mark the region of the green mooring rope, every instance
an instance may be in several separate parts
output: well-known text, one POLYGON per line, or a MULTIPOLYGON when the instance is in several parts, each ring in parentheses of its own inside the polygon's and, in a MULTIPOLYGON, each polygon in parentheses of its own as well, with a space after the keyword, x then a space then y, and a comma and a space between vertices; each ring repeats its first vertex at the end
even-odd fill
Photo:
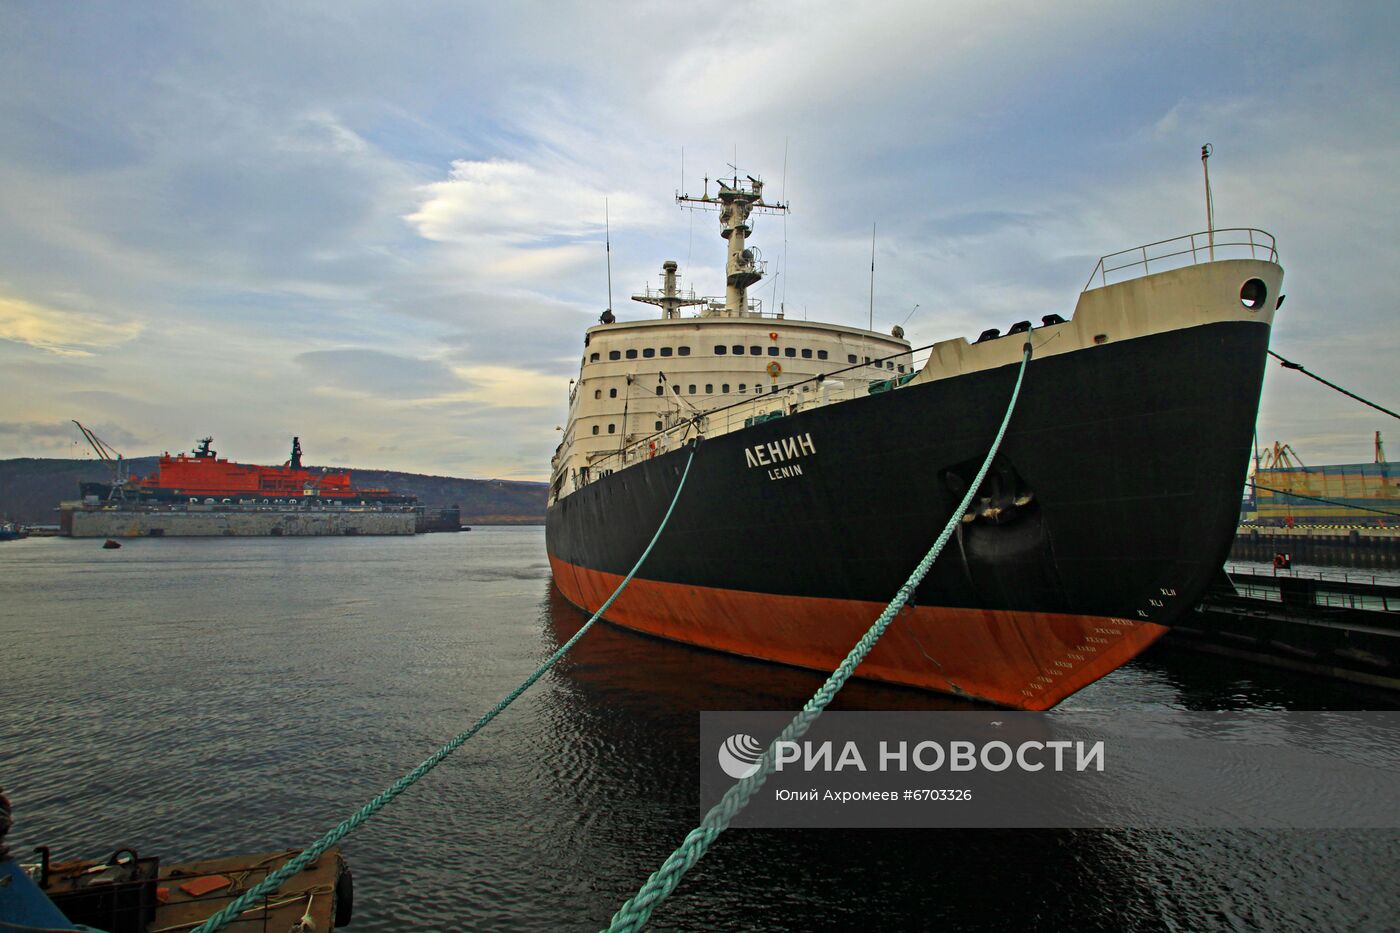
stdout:
POLYGON ((578 642, 626 588, 650 554, 670 519, 687 479, 698 444, 693 443, 674 496, 652 539, 633 567, 611 595, 578 632, 541 664, 516 688, 466 730, 443 745, 431 756, 332 829, 257 885, 213 915, 192 933, 214 933, 235 920, 257 900, 274 891, 421 778, 490 722, 531 686, 578 642))
POLYGON ((675 890, 682 878, 699 860, 763 784, 772 771, 777 743, 796 740, 805 734, 875 645, 891 622, 909 600, 945 546, 982 483, 1003 440, 1016 405, 1033 346, 1027 341, 1014 388, 1000 428, 975 480, 932 547, 870 628, 826 681, 763 754, 756 772, 734 784, 661 866, 612 917, 607 933, 635 933, 645 926, 656 907, 675 890))

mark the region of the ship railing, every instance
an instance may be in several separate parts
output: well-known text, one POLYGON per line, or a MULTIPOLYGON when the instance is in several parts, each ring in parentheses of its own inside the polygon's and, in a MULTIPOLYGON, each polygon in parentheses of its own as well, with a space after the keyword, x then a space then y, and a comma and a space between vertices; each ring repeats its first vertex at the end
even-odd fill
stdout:
MULTIPOLYGON (((762 319, 781 320, 785 319, 785 312, 781 310, 774 312, 763 311, 763 299, 754 298, 747 300, 742 317, 746 319, 762 319)), ((698 316, 712 316, 721 314, 726 310, 727 306, 724 297, 711 297, 705 299, 706 303, 699 308, 698 316)))
POLYGON ((1328 571, 1299 568, 1273 568, 1266 564, 1247 564, 1229 563, 1225 565, 1226 574, 1248 576, 1268 576, 1312 580, 1324 583, 1328 582, 1350 584, 1360 584, 1372 586, 1384 585, 1395 586, 1398 582, 1393 574, 1387 576, 1353 570, 1328 571))
POLYGON ((1100 258, 1082 291, 1130 280, 1139 276, 1226 258, 1249 258, 1278 262, 1276 242, 1272 234, 1256 228, 1218 228, 1212 231, 1202 231, 1151 243, 1106 255, 1100 258))
MULTIPOLYGON (((851 377, 843 373, 840 387, 820 387, 810 384, 781 387, 779 391, 759 394, 749 399, 700 414, 699 419, 699 432, 706 437, 717 437, 752 425, 756 420, 783 417, 805 410, 846 401, 866 395, 872 383, 882 381, 851 377)), ((589 481, 682 446, 696 433, 696 425, 687 420, 644 435, 589 463, 589 481)))

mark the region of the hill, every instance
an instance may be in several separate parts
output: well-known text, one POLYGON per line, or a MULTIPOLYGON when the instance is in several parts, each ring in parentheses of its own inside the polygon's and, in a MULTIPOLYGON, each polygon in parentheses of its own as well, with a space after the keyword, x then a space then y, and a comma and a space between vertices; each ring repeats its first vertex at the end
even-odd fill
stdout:
MULTIPOLYGON (((402 472, 333 467, 351 470, 356 484, 371 487, 385 487, 418 497, 419 504, 429 507, 459 506, 464 524, 538 524, 544 521, 547 484, 541 483, 468 479, 402 472)), ((18 458, 0 461, 0 516, 29 524, 56 523, 58 502, 77 497, 80 481, 108 482, 110 475, 105 466, 98 461, 42 458, 18 458)), ((155 469, 157 457, 142 457, 126 460, 133 474, 142 475, 155 469)))

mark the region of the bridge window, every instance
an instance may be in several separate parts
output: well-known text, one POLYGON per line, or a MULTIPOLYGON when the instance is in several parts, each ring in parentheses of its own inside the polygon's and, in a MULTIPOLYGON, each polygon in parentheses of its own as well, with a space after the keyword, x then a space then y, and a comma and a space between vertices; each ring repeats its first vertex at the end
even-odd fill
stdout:
POLYGON ((849 363, 853 364, 857 363, 857 356, 853 354, 849 354, 847 358, 849 363))
POLYGON ((658 431, 662 430, 662 422, 658 420, 654 423, 655 425, 655 430, 658 431))
POLYGON ((643 358, 651 358, 655 356, 656 352, 654 348, 648 347, 643 349, 642 354, 643 358))
POLYGON ((595 435, 599 434, 599 425, 592 425, 592 434, 595 435))
POLYGON ((713 388, 713 384, 706 384, 705 391, 706 395, 713 394, 714 389, 713 388))
POLYGON ((679 384, 673 384, 672 389, 674 394, 679 395, 681 391, 679 384))
POLYGON ((824 350, 817 350, 817 358, 820 360, 827 360, 829 356, 828 351, 824 350))
POLYGON ((747 390, 746 384, 738 384, 738 392, 741 394, 746 394, 747 390))
POLYGON ((661 384, 656 387, 656 395, 660 396, 664 394, 664 388, 661 384))
POLYGON ((811 359, 813 356, 813 351, 809 348, 805 348, 801 350, 802 358, 807 359, 811 359))
POLYGON ((686 356, 690 355, 691 350, 689 346, 680 346, 677 351, 679 356, 686 356))
POLYGON ((638 351, 635 349, 628 349, 626 352, 626 359, 636 359, 638 356, 638 351))
POLYGON ((896 365, 891 361, 886 361, 886 369, 893 371, 896 365))
POLYGON ((662 347, 659 354, 663 357, 668 357, 672 356, 672 348, 668 347, 662 347))
POLYGON ((590 362, 598 362, 600 359, 600 354, 597 352, 595 352, 590 355, 590 362))
POLYGON ((609 398, 617 398, 617 389, 612 387, 609 391, 609 398))
POLYGON ((767 348, 767 352, 769 356, 778 356, 780 351, 776 345, 772 345, 767 348))
POLYGON ((728 349, 726 345, 715 345, 714 350, 715 355, 725 355, 728 349))
POLYGON ((608 433, 611 434, 615 433, 616 426, 613 422, 608 425, 608 433))
POLYGON ((730 384, 722 384, 721 389, 722 394, 728 394, 730 391, 730 384))
POLYGON ((736 355, 742 355, 745 351, 743 345, 733 345, 732 352, 736 355))
POLYGON ((748 348, 751 355, 762 355, 763 351, 761 346, 756 345, 752 345, 748 348))
POLYGON ((788 347, 784 349, 785 356, 790 357, 796 357, 797 353, 796 348, 792 347, 788 347))
POLYGON ((594 399, 601 399, 602 396, 601 389, 596 389, 594 393, 594 399))
POLYGON ((897 371, 901 374, 905 373, 905 365, 900 363, 897 367, 897 371))
POLYGON ((688 393, 692 395, 697 394, 697 386, 694 384, 690 384, 688 387, 688 393))
POLYGON ((616 350, 611 350, 608 355, 609 360, 617 360, 621 359, 621 355, 620 351, 616 350))

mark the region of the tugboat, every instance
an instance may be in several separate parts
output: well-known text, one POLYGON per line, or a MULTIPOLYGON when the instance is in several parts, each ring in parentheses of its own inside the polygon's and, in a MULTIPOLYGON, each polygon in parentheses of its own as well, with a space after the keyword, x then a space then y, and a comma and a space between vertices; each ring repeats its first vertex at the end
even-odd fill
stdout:
POLYGON ((749 242, 752 215, 788 209, 765 199, 762 180, 735 175, 699 196, 677 195, 682 206, 717 210, 727 251, 725 298, 699 298, 679 286, 676 262, 663 264, 662 285, 633 297, 661 309, 660 319, 621 321, 609 308, 585 334, 579 379, 570 388, 567 426, 551 463, 546 542, 555 584, 566 599, 588 613, 600 607, 645 548, 675 494, 690 445, 698 441, 688 479, 666 531, 606 619, 630 629, 724 652, 825 671, 832 669, 870 625, 953 514, 991 444, 1008 403, 1027 341, 1034 348, 1019 403, 992 469, 934 568, 856 675, 1031 710, 1045 709, 1132 659, 1198 602, 1229 552, 1239 515, 1239 481, 1248 464, 1271 327, 1284 279, 1273 237, 1261 230, 1213 228, 1102 257, 1071 309, 932 344, 921 366, 903 333, 785 318, 747 297, 766 269, 749 242))

